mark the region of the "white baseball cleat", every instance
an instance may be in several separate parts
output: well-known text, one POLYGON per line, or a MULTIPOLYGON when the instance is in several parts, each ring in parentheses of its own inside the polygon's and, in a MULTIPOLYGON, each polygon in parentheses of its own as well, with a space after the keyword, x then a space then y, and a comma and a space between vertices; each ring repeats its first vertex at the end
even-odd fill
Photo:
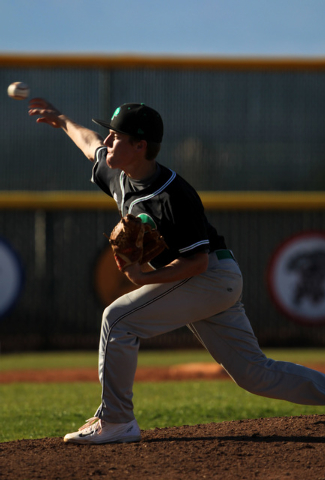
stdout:
POLYGON ((139 427, 135 419, 127 423, 114 424, 105 422, 97 417, 90 418, 86 424, 80 427, 78 431, 65 435, 64 442, 68 442, 82 444, 88 444, 119 443, 124 443, 140 441, 141 435, 139 427))

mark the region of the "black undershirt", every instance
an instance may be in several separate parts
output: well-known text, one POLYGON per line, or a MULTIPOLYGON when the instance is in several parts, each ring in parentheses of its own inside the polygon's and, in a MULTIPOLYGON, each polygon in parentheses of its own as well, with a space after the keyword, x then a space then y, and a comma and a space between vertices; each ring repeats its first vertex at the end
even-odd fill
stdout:
POLYGON ((148 187, 159 177, 161 170, 160 165, 156 163, 157 167, 156 170, 153 174, 146 178, 142 180, 138 180, 128 177, 131 186, 134 192, 135 191, 139 191, 143 190, 148 187))

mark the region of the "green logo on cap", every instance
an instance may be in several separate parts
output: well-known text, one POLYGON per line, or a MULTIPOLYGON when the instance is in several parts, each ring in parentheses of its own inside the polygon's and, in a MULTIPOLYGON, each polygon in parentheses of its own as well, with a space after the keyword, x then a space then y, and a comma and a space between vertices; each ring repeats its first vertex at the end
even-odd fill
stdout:
POLYGON ((115 111, 111 119, 112 121, 114 118, 115 117, 119 114, 121 109, 120 108, 119 106, 115 111))
POLYGON ((139 128, 137 132, 139 134, 143 135, 144 133, 144 131, 143 130, 139 128))

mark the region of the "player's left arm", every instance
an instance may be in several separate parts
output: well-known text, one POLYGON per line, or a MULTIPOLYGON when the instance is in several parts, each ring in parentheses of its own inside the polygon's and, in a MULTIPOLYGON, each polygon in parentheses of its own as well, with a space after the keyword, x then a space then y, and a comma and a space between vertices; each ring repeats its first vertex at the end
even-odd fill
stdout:
POLYGON ((132 265, 126 268, 124 272, 129 280, 136 285, 141 286, 150 284, 169 283, 182 280, 205 272, 208 266, 208 253, 198 253, 185 257, 179 257, 169 264, 159 269, 147 272, 143 272, 139 264, 132 265))

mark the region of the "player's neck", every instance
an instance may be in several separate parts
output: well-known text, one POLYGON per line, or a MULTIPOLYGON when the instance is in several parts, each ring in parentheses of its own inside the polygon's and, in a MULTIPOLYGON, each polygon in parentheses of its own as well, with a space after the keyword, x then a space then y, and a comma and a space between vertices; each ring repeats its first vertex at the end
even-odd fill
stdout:
POLYGON ((150 177, 155 173, 157 168, 157 164, 155 160, 143 160, 142 162, 136 163, 124 170, 127 176, 135 180, 144 180, 150 177))

